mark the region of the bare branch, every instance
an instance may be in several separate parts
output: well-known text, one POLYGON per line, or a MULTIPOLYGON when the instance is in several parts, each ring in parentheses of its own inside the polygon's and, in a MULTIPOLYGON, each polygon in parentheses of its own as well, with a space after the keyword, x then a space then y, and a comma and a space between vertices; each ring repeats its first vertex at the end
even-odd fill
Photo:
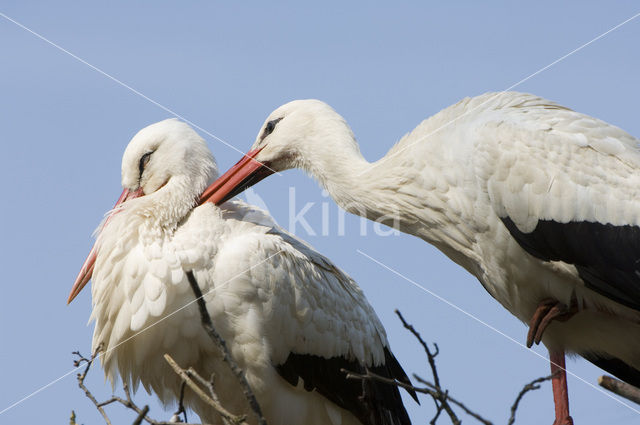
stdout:
POLYGON ((439 347, 434 342, 435 351, 432 353, 427 343, 422 338, 419 332, 410 324, 405 320, 400 311, 396 309, 395 312, 401 321, 404 327, 412 333, 423 347, 426 354, 432 373, 437 396, 436 397, 432 396, 434 402, 436 406, 436 414, 430 423, 434 425, 443 410, 447 413, 454 425, 458 424, 461 422, 453 410, 448 403, 448 395, 447 391, 441 391, 439 375, 436 367, 435 358, 439 353, 439 347))
MULTIPOLYGON (((111 425, 111 422, 106 413, 104 407, 114 403, 118 403, 133 411, 137 414, 136 418, 132 425, 139 425, 144 421, 152 425, 176 425, 171 422, 157 421, 147 416, 149 409, 148 405, 141 408, 136 405, 132 400, 130 391, 127 383, 123 383, 123 389, 126 399, 114 395, 106 401, 98 402, 89 389, 85 386, 84 382, 93 362, 97 357, 102 348, 100 345, 90 358, 86 358, 77 351, 72 353, 78 357, 73 363, 77 367, 84 363, 87 363, 83 373, 78 374, 78 385, 85 393, 87 397, 91 400, 103 417, 107 425, 111 425)), ((75 414, 72 410, 72 415, 70 419, 70 425, 77 425, 77 419, 75 414)), ((193 424, 183 423, 182 425, 197 425, 193 424)))
POLYGON ((401 321, 404 327, 412 333, 423 347, 428 359, 432 372, 434 379, 435 386, 440 387, 440 383, 438 374, 437 369, 435 363, 435 357, 439 354, 439 350, 438 345, 434 343, 435 352, 431 353, 427 343, 422 339, 420 335, 411 324, 407 323, 400 311, 396 309, 395 312, 401 321))
POLYGON ((74 361, 74 366, 79 367, 82 363, 86 363, 86 366, 83 372, 77 374, 78 386, 84 391, 86 396, 91 400, 98 410, 103 417, 107 425, 111 425, 111 421, 102 407, 102 406, 93 395, 85 385, 84 381, 89 371, 93 361, 98 355, 102 348, 101 343, 92 354, 90 360, 81 355, 79 351, 72 352, 74 355, 78 356, 78 359, 74 361))
MULTIPOLYGON (((463 403, 454 398, 449 394, 448 390, 443 390, 432 383, 425 380, 419 376, 415 374, 413 374, 414 379, 430 388, 430 391, 433 391, 441 400, 441 398, 461 408, 465 413, 474 418, 481 423, 488 425, 493 425, 492 422, 484 418, 470 409, 463 403)), ((462 423, 460 422, 457 417, 458 423, 462 423)), ((445 409, 446 412, 446 406, 445 409)))
POLYGON ((598 384, 604 388, 635 403, 640 404, 640 389, 632 385, 612 377, 603 375, 598 378, 598 384))
POLYGON ((140 425, 145 417, 149 410, 149 406, 147 405, 146 404, 140 413, 139 413, 137 417, 132 424, 133 425, 140 425))
POLYGON ((203 297, 203 295, 198 285, 192 272, 190 271, 186 273, 191 287, 196 299, 199 309, 202 324, 210 338, 223 354, 223 359, 229 366, 231 370, 238 380, 243 390, 244 395, 247 400, 257 419, 259 425, 267 425, 258 402, 253 392, 246 379, 244 372, 234 361, 224 340, 216 330, 208 313, 203 297))
POLYGON ((436 405, 436 412, 434 416, 429 423, 431 424, 429 425, 435 425, 438 419, 444 408, 443 404, 440 404, 435 401, 435 398, 434 401, 436 405))
POLYGON ((184 404, 184 399, 186 386, 186 382, 184 381, 183 381, 181 386, 179 400, 178 404, 178 408, 177 410, 172 417, 171 421, 172 421, 176 420, 174 421, 179 421, 179 417, 182 413, 184 417, 184 422, 188 422, 186 409, 185 408, 183 402, 184 404))
POLYGON ((389 378, 382 376, 368 370, 367 370, 365 374, 356 373, 345 369, 341 369, 341 373, 342 372, 346 374, 346 379, 366 380, 370 380, 377 381, 383 383, 400 387, 408 390, 412 390, 421 393, 429 395, 433 397, 439 396, 433 391, 427 388, 414 387, 414 386, 389 378))
MULTIPOLYGON (((197 380, 201 385, 205 387, 209 390, 209 394, 216 403, 221 404, 221 403, 217 394, 214 387, 214 382, 215 374, 212 373, 211 378, 207 381, 191 368, 186 371, 191 374, 191 377, 197 380)), ((224 425, 233 425, 231 421, 223 416, 221 417, 224 425)))
MULTIPOLYGON (((97 358, 102 346, 89 358, 85 358, 78 352, 73 352, 79 358, 74 361, 75 367, 87 363, 84 372, 78 374, 78 384, 102 415, 107 425, 112 425, 104 407, 113 403, 118 403, 138 413, 132 425, 139 425, 146 422, 152 425, 168 425, 176 423, 173 418, 177 418, 184 412, 185 425, 196 425, 186 423, 187 418, 183 403, 186 385, 202 400, 218 412, 224 425, 248 425, 247 415, 235 415, 226 410, 220 402, 214 387, 214 375, 207 381, 191 368, 184 370, 166 353, 165 359, 182 380, 178 410, 170 422, 157 421, 148 417, 149 406, 140 408, 133 402, 128 384, 123 382, 124 399, 115 395, 105 401, 99 402, 83 383, 95 358, 97 358)), ((363 374, 357 373, 342 369, 347 379, 372 380, 429 395, 435 403, 436 411, 429 423, 434 425, 445 411, 454 425, 460 425, 461 421, 451 406, 462 409, 465 413, 484 425, 493 425, 491 421, 484 418, 450 395, 448 390, 441 389, 435 358, 439 353, 439 348, 435 342, 433 352, 411 324, 406 321, 397 309, 396 313, 406 329, 414 335, 425 351, 433 376, 434 383, 427 381, 414 373, 413 378, 425 387, 417 387, 367 371, 363 374)), ((225 341, 216 331, 206 308, 202 294, 192 273, 188 271, 187 276, 197 301, 203 327, 211 339, 223 354, 223 358, 239 381, 244 394, 260 425, 266 425, 266 421, 262 415, 260 407, 247 381, 243 371, 232 358, 225 341)), ((604 376, 599 379, 599 384, 613 392, 640 404, 640 389, 610 377, 604 376)), ((522 388, 511 407, 508 425, 514 425, 518 406, 526 393, 540 388, 539 384, 552 378, 548 376, 533 380, 522 388)), ((76 425, 76 414, 72 411, 70 425, 76 425)))
POLYGON ((433 393, 436 395, 431 395, 436 407, 436 413, 430 423, 435 424, 440 415, 443 410, 447 413, 450 419, 454 425, 460 424, 461 422, 451 407, 448 402, 448 391, 441 391, 440 380, 435 361, 435 357, 439 354, 439 347, 434 343, 435 351, 432 353, 427 343, 422 338, 419 332, 410 324, 406 321, 400 311, 396 309, 395 312, 401 321, 404 327, 412 333, 423 347, 428 359, 435 385, 436 391, 433 393))
POLYGON ((212 407, 213 407, 220 416, 226 419, 234 425, 248 424, 246 420, 246 415, 241 416, 237 416, 229 412, 221 405, 203 391, 191 378, 197 376, 198 381, 205 381, 192 369, 186 371, 179 366, 172 357, 165 353, 164 358, 172 368, 190 388, 194 391, 199 398, 212 407))
MULTIPOLYGON (((427 387, 425 388, 419 388, 400 383, 392 380, 386 380, 386 382, 422 393, 430 395, 436 405, 436 413, 429 423, 434 425, 444 410, 447 414, 454 425, 461 423, 449 403, 453 404, 461 409, 468 415, 485 425, 492 425, 492 422, 482 417, 482 416, 468 408, 465 404, 452 397, 447 390, 442 389, 436 365, 435 358, 439 353, 438 345, 434 343, 435 350, 432 352, 427 344, 413 326, 407 322, 399 311, 395 310, 404 327, 412 333, 422 346, 426 354, 432 373, 434 382, 432 383, 415 374, 413 375, 415 380, 427 387)), ((509 419, 508 425, 513 425, 517 409, 521 400, 527 392, 540 388, 539 384, 552 378, 552 376, 537 379, 525 385, 518 395, 515 401, 511 407, 511 415, 509 419)), ((374 378, 369 374, 365 378, 379 380, 378 377, 374 378)))
MULTIPOLYGON (((213 325, 204 303, 202 294, 191 271, 187 275, 197 301, 203 326, 208 335, 223 354, 223 358, 237 378, 243 390, 244 395, 257 419, 259 425, 267 425, 255 396, 247 381, 243 371, 234 361, 223 338, 218 334, 213 325)), ((167 359, 183 380, 178 411, 173 415, 179 417, 180 413, 184 413, 185 421, 184 425, 188 425, 186 414, 182 401, 184 396, 184 384, 188 385, 196 394, 219 412, 225 425, 236 425, 247 424, 246 415, 238 416, 231 414, 222 407, 214 390, 213 379, 209 382, 200 377, 192 368, 184 372, 174 361, 167 359), (211 397, 201 390, 191 377, 199 380, 211 393, 211 397)), ((83 373, 78 374, 78 384, 95 406, 103 417, 107 425, 112 425, 104 407, 114 403, 118 403, 134 411, 137 415, 133 425, 139 425, 144 421, 153 425, 168 425, 172 423, 157 421, 147 416, 149 410, 148 405, 141 409, 133 402, 129 388, 126 382, 123 383, 124 398, 114 395, 108 400, 99 402, 84 384, 85 379, 93 361, 97 356, 102 347, 100 346, 90 359, 86 358, 78 352, 73 353, 79 357, 73 362, 76 367, 86 363, 83 373)), ((73 424, 77 421, 73 411, 69 422, 73 424)))
POLYGON ((513 425, 515 421, 516 412, 519 404, 524 395, 529 391, 536 390, 540 388, 539 384, 545 381, 552 379, 554 375, 549 375, 549 376, 538 378, 525 385, 518 395, 517 395, 516 399, 511 407, 511 414, 507 425, 513 425))

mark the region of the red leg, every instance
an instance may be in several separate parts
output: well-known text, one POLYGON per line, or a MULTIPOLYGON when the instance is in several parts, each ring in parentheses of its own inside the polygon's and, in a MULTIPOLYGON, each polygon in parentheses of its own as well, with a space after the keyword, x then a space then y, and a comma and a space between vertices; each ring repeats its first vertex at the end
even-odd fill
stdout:
POLYGON ((569 407, 567 383, 565 368, 565 356, 563 351, 550 352, 550 357, 551 371, 553 376, 552 380, 552 384, 555 407, 555 418, 554 425, 573 425, 573 421, 569 413, 569 407))

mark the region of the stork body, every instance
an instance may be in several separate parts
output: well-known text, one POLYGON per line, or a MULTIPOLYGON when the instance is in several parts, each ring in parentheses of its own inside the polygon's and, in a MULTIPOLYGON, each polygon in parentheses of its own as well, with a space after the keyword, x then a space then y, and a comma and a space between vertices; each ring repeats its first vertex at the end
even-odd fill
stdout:
MULTIPOLYGON (((202 328, 187 277, 190 272, 202 290, 209 313, 218 332, 225 339, 233 357, 245 373, 269 424, 331 425, 370 424, 411 424, 396 387, 367 383, 364 397, 362 382, 347 381, 340 368, 363 372, 367 369, 408 383, 408 379, 391 353, 383 327, 357 284, 312 248, 278 228, 269 215, 242 202, 229 202, 218 208, 210 202, 196 207, 198 196, 217 172, 215 163, 203 140, 185 124, 171 119, 142 129, 132 140, 123 157, 122 179, 126 194, 136 192, 140 197, 124 196, 101 230, 94 251, 92 296, 95 325, 93 348, 102 343, 104 371, 113 382, 119 377, 156 393, 164 403, 178 398, 181 382, 162 357, 168 352, 182 367, 192 367, 206 378, 215 373, 215 384, 222 404, 231 412, 252 415, 237 381, 202 328)), ((206 423, 222 423, 216 413, 188 390, 185 401, 206 423)), ((72 296, 90 279, 83 269, 72 296)))
POLYGON ((297 166, 315 177, 341 207, 348 211, 393 226, 428 241, 479 279, 484 288, 517 318, 533 326, 527 343, 542 340, 552 354, 552 361, 564 363, 563 351, 575 352, 629 383, 640 385, 640 167, 639 140, 616 127, 532 95, 510 92, 467 98, 428 119, 403 138, 380 160, 371 164, 361 156, 355 138, 343 118, 324 103, 314 100, 293 101, 277 109, 268 117, 247 157, 205 191, 204 199, 224 200, 263 178, 271 170, 280 171, 297 166))

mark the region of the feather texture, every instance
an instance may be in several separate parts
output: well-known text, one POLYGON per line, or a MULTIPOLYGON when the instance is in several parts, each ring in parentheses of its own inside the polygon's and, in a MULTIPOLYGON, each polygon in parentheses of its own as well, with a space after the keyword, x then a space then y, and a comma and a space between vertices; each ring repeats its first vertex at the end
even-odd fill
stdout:
POLYGON ((298 100, 283 105, 270 114, 265 123, 277 121, 269 135, 258 137, 251 149, 254 159, 277 171, 298 167, 315 177, 343 209, 389 225, 426 240, 479 279, 484 288, 516 317, 528 324, 541 300, 551 298, 567 305, 576 299, 579 312, 565 322, 555 321, 545 330, 542 341, 552 350, 575 352, 618 371, 635 371, 620 377, 631 380, 640 372, 640 280, 638 276, 640 213, 640 141, 616 127, 534 95, 512 92, 501 92, 466 98, 427 119, 393 146, 385 156, 372 164, 365 160, 346 121, 325 103, 315 100, 298 100))
MULTIPOLYGON (((105 352, 101 359, 107 375, 113 383, 120 377, 135 388, 141 383, 147 391, 154 391, 165 403, 176 399, 180 391, 180 382, 161 356, 168 352, 183 368, 192 367, 203 376, 215 374, 221 400, 227 409, 237 413, 250 413, 238 385, 201 326, 186 273, 191 271, 201 289, 213 322, 256 394, 269 423, 306 424, 409 424, 397 387, 390 387, 373 394, 383 400, 371 400, 369 394, 348 393, 353 403, 339 404, 325 391, 308 389, 315 383, 307 380, 304 387, 283 379, 279 371, 292 355, 312 356, 327 362, 345 358, 357 368, 384 369, 391 358, 392 375, 406 380, 406 376, 391 354, 383 327, 361 290, 352 279, 306 244, 278 228, 268 214, 241 202, 229 202, 219 208, 209 203, 194 208, 194 200, 215 173, 213 158, 203 147, 205 142, 185 124, 170 119, 143 130, 131 141, 123 160, 123 184, 144 185, 144 175, 153 173, 153 166, 173 169, 165 183, 154 191, 145 189, 145 196, 127 201, 108 221, 99 234, 92 289, 94 332, 93 347, 103 344, 105 352), (166 157, 176 148, 187 169, 157 161, 156 155, 166 157), (131 152, 152 152, 145 169, 131 152), (363 419, 363 411, 374 407, 383 421, 363 419), (143 173, 136 179, 129 175, 143 173)), ((217 414, 188 391, 185 401, 208 423, 221 423, 217 414)), ((345 376, 338 370, 330 370, 332 383, 347 385, 345 376)), ((350 385, 350 390, 358 391, 362 387, 350 385)))

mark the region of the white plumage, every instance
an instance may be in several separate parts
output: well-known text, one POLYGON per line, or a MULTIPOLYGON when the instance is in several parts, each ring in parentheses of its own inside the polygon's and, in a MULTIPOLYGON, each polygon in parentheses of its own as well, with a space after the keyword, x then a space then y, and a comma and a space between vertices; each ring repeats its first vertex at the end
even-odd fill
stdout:
MULTIPOLYGON (((99 232, 97 242, 72 291, 71 300, 93 274, 92 296, 95 325, 93 347, 103 344, 102 364, 112 383, 119 377, 154 392, 166 403, 179 395, 180 381, 162 358, 168 352, 182 367, 192 367, 205 377, 215 373, 218 392, 224 406, 233 412, 251 414, 237 382, 201 326, 193 295, 186 276, 191 271, 205 296, 206 306, 218 331, 226 341, 235 360, 244 371, 269 424, 409 424, 397 388, 372 384, 373 395, 383 397, 374 403, 370 393, 358 402, 362 384, 346 380, 336 366, 359 369, 370 368, 408 383, 408 379, 389 350, 385 332, 377 316, 354 281, 310 247, 278 228, 269 215, 242 202, 228 202, 219 208, 211 203, 197 206, 199 194, 217 174, 215 163, 203 140, 188 126, 176 120, 166 120, 141 130, 132 140, 123 155, 122 172, 123 196, 99 232), (330 400, 333 391, 344 400, 330 400)), ((188 390, 185 401, 208 423, 220 423, 217 415, 188 390)))
MULTIPOLYGON (((479 279, 488 292, 520 320, 532 324, 529 345, 538 329, 555 362, 564 364, 563 351, 576 352, 629 382, 640 384, 640 221, 640 157, 638 140, 620 129, 547 100, 528 94, 505 92, 467 98, 429 118, 402 139, 380 160, 371 164, 361 156, 355 138, 343 118, 322 101, 301 99, 281 106, 268 117, 247 157, 206 190, 205 197, 216 202, 228 199, 272 172, 298 167, 315 177, 341 207, 350 212, 394 226, 431 243, 479 279), (544 324, 535 321, 546 315, 549 321, 544 324)), ((571 423, 568 417, 556 420, 571 423)))

